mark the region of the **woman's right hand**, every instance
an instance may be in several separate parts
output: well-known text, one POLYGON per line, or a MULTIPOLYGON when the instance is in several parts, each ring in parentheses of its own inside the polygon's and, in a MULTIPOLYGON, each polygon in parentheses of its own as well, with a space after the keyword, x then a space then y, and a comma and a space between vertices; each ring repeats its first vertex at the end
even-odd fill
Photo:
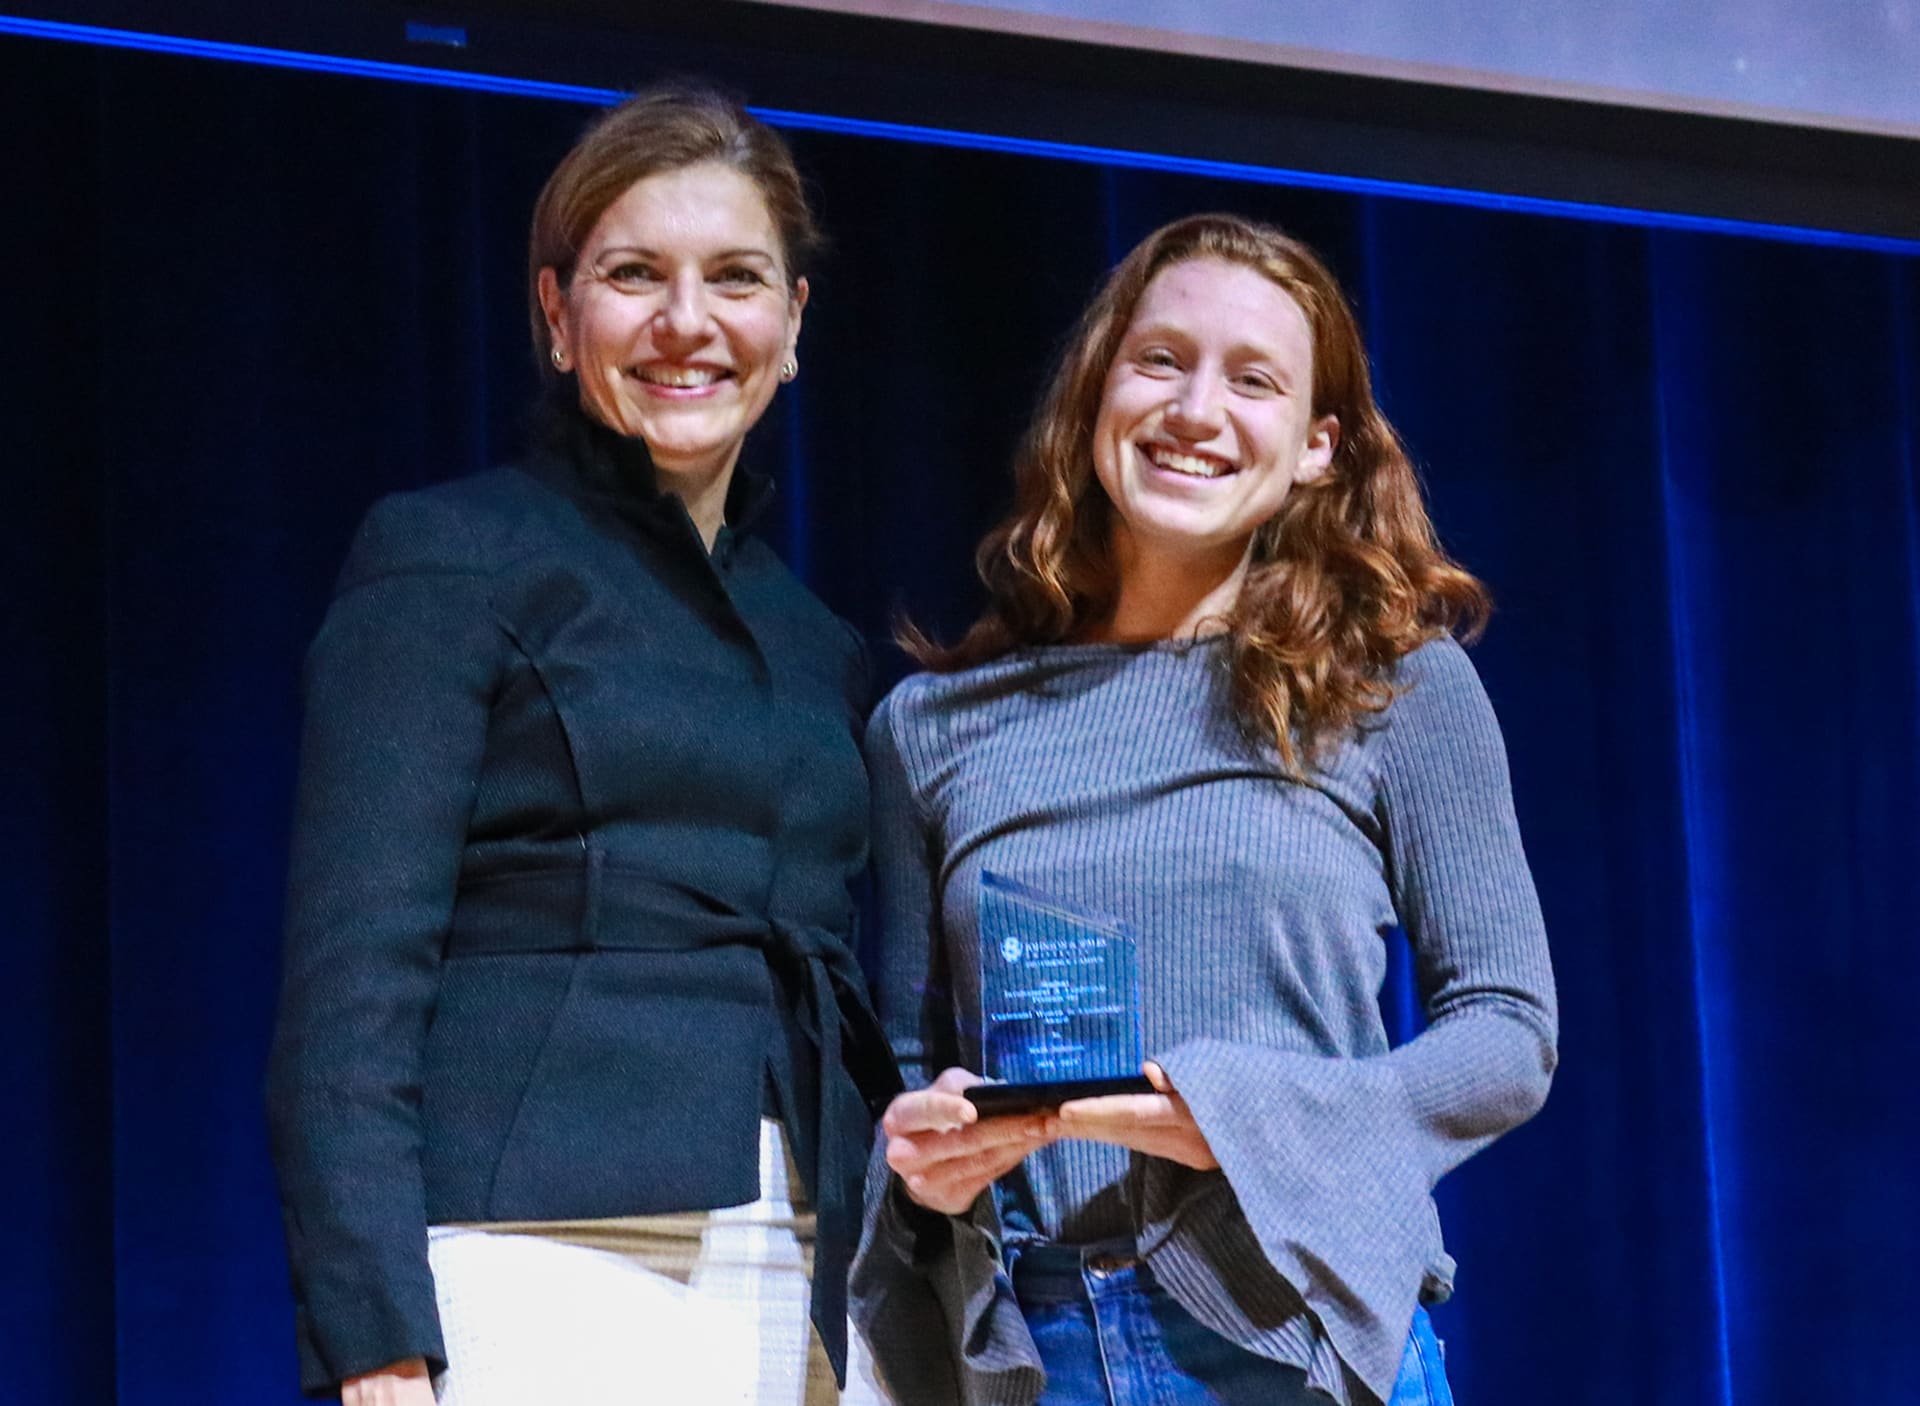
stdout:
POLYGON ((435 1395, 424 1359, 416 1357, 371 1372, 348 1378, 342 1385, 341 1406, 435 1406, 435 1395))
POLYGON ((981 1118, 975 1106, 963 1097, 964 1089, 983 1082, 980 1076, 961 1068, 948 1068, 927 1088, 898 1095, 890 1104, 880 1124, 887 1138, 886 1159, 914 1202, 930 1210, 949 1215, 965 1214, 978 1196, 1000 1176, 1014 1169, 1029 1153, 1056 1139, 1058 1120, 1047 1113, 981 1118))

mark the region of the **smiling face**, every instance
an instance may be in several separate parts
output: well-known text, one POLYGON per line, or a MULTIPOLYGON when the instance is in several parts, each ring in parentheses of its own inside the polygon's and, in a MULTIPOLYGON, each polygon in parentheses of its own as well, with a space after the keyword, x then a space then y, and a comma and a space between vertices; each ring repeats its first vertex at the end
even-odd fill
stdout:
POLYGON ((702 163, 653 174, 634 183, 602 213, 583 244, 574 274, 564 287, 552 268, 542 269, 537 287, 559 367, 575 372, 582 406, 595 420, 647 444, 664 488, 689 499, 723 491, 746 433, 766 409, 780 381, 780 365, 793 355, 807 292, 804 278, 791 286, 781 258, 781 242, 762 195, 749 177, 724 164, 702 163))
POLYGON ((1290 294, 1252 267, 1203 256, 1174 264, 1155 274, 1139 301, 1109 369, 1093 433, 1093 460, 1098 479, 1115 509, 1116 556, 1123 566, 1145 554, 1215 567, 1243 561, 1254 532, 1277 512, 1293 486, 1325 473, 1338 442, 1338 420, 1313 414, 1313 335, 1305 316, 1290 294))

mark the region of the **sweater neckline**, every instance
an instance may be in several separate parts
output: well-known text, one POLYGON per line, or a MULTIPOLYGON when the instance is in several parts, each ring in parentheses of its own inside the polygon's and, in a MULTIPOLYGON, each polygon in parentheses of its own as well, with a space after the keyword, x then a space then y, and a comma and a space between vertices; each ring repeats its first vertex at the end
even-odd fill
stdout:
POLYGON ((1230 638, 1230 631, 1219 631, 1201 635, 1140 641, 1090 641, 1024 645, 1011 652, 1016 655, 1038 658, 1063 659, 1087 658, 1093 659, 1139 655, 1168 655, 1180 657, 1196 653, 1210 653, 1214 647, 1230 638))

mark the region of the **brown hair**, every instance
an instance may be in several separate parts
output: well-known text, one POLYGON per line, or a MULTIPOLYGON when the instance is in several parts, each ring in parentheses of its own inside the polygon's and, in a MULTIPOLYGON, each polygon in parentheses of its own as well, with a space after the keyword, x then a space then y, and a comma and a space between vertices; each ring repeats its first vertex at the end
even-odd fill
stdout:
POLYGON ((1248 575, 1227 619, 1231 706, 1248 735, 1276 744, 1285 770, 1297 776, 1318 745, 1388 705, 1394 662, 1423 642, 1449 632, 1478 633, 1491 607, 1485 588, 1439 549, 1406 449, 1374 401, 1365 351, 1353 313, 1335 278, 1311 250, 1276 229, 1228 214, 1208 214, 1178 220, 1151 233, 1113 270, 1073 332, 1016 458, 1016 508, 981 544, 975 560, 990 597, 986 612, 955 645, 943 648, 906 626, 901 643, 925 665, 942 671, 970 667, 1024 646, 1074 640, 1111 613, 1119 588, 1109 546, 1112 508, 1093 471, 1092 436, 1111 364, 1144 291, 1159 272, 1190 259, 1217 259, 1254 269, 1285 291, 1301 309, 1312 332, 1313 416, 1337 416, 1341 435, 1329 470, 1292 488, 1278 512, 1255 533, 1248 575))
POLYGON ((702 85, 675 84, 644 90, 599 116, 557 165, 539 195, 532 216, 528 261, 528 301, 536 361, 549 376, 550 334, 538 296, 539 271, 552 266, 563 287, 571 280, 580 251, 600 216, 632 186, 646 177, 706 162, 720 163, 750 178, 760 193, 780 239, 782 259, 789 284, 795 284, 822 243, 801 178, 785 141, 732 98, 702 85))

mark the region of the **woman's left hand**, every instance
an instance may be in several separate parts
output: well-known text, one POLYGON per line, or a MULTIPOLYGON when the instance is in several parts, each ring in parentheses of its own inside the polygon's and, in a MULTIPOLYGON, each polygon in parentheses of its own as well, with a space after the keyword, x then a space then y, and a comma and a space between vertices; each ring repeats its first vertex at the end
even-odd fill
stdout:
POLYGON ((1212 1170, 1219 1166, 1185 1099, 1175 1090, 1162 1067, 1150 1061, 1143 1065, 1143 1073, 1157 1092, 1096 1097, 1067 1101, 1058 1107, 1059 1136, 1111 1143, 1200 1170, 1212 1170))

